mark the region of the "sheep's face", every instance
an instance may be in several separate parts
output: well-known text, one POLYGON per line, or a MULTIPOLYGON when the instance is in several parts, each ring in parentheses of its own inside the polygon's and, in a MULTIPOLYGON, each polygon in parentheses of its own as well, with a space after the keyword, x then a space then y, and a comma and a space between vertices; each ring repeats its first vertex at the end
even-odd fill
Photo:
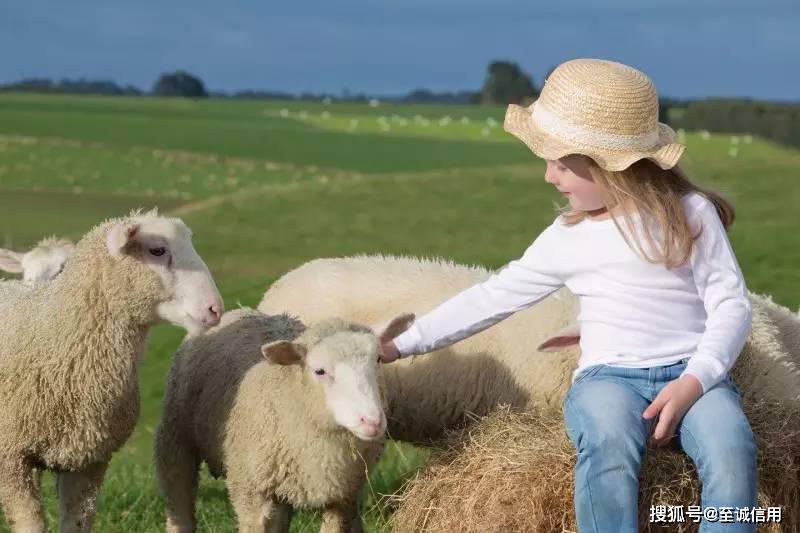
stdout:
POLYGON ((269 343, 262 347, 262 351, 267 359, 276 364, 302 364, 312 380, 322 389, 328 410, 337 424, 345 428, 360 439, 368 441, 382 438, 386 428, 386 419, 381 403, 377 372, 378 366, 378 339, 373 333, 337 332, 309 348, 300 342, 280 341, 269 343))
POLYGON ((346 428, 362 440, 373 440, 383 436, 386 426, 386 419, 382 408, 377 374, 379 345, 377 337, 369 334, 347 333, 339 333, 325 340, 313 348, 308 354, 306 360, 306 368, 323 389, 327 406, 337 423, 346 428))
POLYGON ((224 309, 222 298, 206 265, 194 249, 189 228, 180 220, 146 215, 112 227, 107 238, 107 243, 112 255, 129 254, 143 263, 158 276, 162 286, 162 300, 157 304, 156 313, 159 318, 186 329, 192 335, 218 324, 224 309))
POLYGON ((29 285, 34 285, 38 283, 50 280, 57 276, 63 269, 66 262, 72 253, 74 248, 71 244, 65 245, 56 246, 47 246, 37 247, 24 254, 21 262, 24 282, 29 285))

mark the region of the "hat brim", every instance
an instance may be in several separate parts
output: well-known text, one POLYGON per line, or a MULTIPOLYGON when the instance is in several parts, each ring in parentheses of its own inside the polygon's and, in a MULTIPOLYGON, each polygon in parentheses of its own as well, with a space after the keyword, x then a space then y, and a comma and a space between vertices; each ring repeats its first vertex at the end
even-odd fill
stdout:
POLYGON ((538 156, 544 159, 554 160, 572 154, 581 154, 589 157, 602 168, 609 171, 621 171, 640 159, 648 159, 654 162, 662 169, 672 168, 677 163, 685 149, 684 145, 674 142, 676 135, 673 129, 665 124, 659 122, 659 140, 650 150, 636 151, 621 151, 604 148, 598 148, 564 141, 540 129, 531 116, 531 111, 536 102, 528 108, 511 103, 507 109, 504 122, 504 129, 522 141, 538 156))

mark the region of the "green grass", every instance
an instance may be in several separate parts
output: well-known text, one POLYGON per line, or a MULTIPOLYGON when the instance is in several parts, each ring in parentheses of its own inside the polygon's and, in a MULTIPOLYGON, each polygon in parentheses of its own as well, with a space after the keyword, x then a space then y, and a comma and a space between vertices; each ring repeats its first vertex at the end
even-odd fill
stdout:
MULTIPOLYGON (((125 453, 133 447, 129 445, 115 456, 102 487, 100 509, 94 525, 94 532, 120 532, 155 533, 164 531, 165 516, 163 503, 158 496, 154 469, 149 465, 125 453)), ((428 458, 428 453, 401 443, 391 443, 387 446, 387 450, 378 468, 371 474, 369 482, 362 492, 362 506, 368 528, 374 530, 385 529, 390 516, 383 505, 377 505, 381 494, 393 493, 399 488, 398 479, 411 472, 428 458)), ((203 468, 198 489, 196 518, 199 532, 235 533, 236 527, 233 510, 228 499, 224 481, 212 478, 203 468)), ((43 496, 46 506, 46 519, 50 530, 57 530, 58 517, 54 475, 46 472, 43 478, 43 496)), ((319 529, 320 519, 319 513, 311 511, 299 511, 292 522, 291 532, 313 533, 319 529)), ((0 514, 0 530, 8 532, 8 527, 0 514)))
POLYGON ((21 250, 26 249, 48 234, 56 234, 77 239, 88 229, 100 220, 127 213, 133 209, 157 207, 164 211, 179 206, 181 202, 170 198, 133 195, 75 194, 57 191, 51 192, 34 192, 15 190, 0 191, 0 246, 21 250))
MULTIPOLYGON (((449 257, 460 262, 497 267, 518 256, 552 218, 557 195, 542 179, 544 166, 517 141, 482 138, 470 140, 472 124, 453 124, 427 133, 387 135, 379 131, 357 135, 337 130, 352 117, 399 116, 471 116, 475 120, 500 119, 496 109, 404 106, 328 106, 298 102, 197 102, 174 100, 0 96, 0 214, 0 238, 22 248, 51 233, 77 237, 104 217, 123 214, 133 207, 157 206, 179 215, 192 227, 198 252, 205 258, 230 309, 238 304, 256 306, 267 286, 284 272, 316 257, 368 253, 383 253, 449 257), (282 153, 270 144, 256 151, 246 138, 263 119, 262 141, 286 135, 292 151, 282 153), (340 124, 317 124, 318 118, 291 118, 305 108, 309 114, 335 108, 331 116, 344 115, 340 124), (352 153, 341 155, 337 137, 351 139, 352 153), (446 146, 446 158, 432 157, 430 146, 446 146), (220 123, 230 127, 229 136, 218 135, 220 123), (104 138, 98 120, 111 129, 104 138), (291 110, 290 117, 279 117, 283 108, 291 110), (370 149, 377 140, 384 150, 370 149)), ((795 184, 800 153, 757 140, 740 146, 737 157, 729 157, 730 138, 714 136, 708 141, 689 135, 685 166, 699 183, 729 191, 737 207, 737 221, 729 235, 751 290, 772 294, 777 302, 795 309, 800 305, 800 257, 796 233, 800 188, 795 184)), ((155 327, 141 371, 142 417, 130 441, 115 455, 102 492, 96 531, 163 531, 163 505, 156 494, 152 466, 152 433, 158 419, 166 372, 183 332, 169 326, 155 327)), ((427 449, 390 446, 362 496, 369 530, 381 530, 389 513, 374 505, 380 495, 395 492, 405 478, 429 456, 427 449)), ((203 475, 197 513, 201 531, 234 531, 234 519, 222 481, 203 475)), ((319 517, 306 511, 294 520, 294 531, 313 531, 319 517)), ((46 498, 50 528, 57 522, 51 479, 46 478, 46 498)))
POLYGON ((354 132, 333 131, 314 127, 309 123, 279 116, 274 113, 276 107, 257 102, 238 102, 216 101, 203 102, 150 99, 132 99, 123 103, 107 98, 86 99, 63 97, 54 98, 64 105, 54 104, 52 97, 21 95, 0 95, 0 133, 89 141, 124 147, 140 146, 176 150, 186 150, 239 158, 260 158, 285 163, 296 163, 369 172, 391 171, 414 171, 472 166, 486 166, 526 161, 528 156, 510 143, 481 144, 467 139, 421 138, 354 132))
POLYGON ((499 106, 444 105, 380 103, 377 108, 360 103, 341 103, 325 104, 321 102, 266 100, 240 100, 236 101, 217 99, 198 100, 167 98, 123 98, 99 96, 44 95, 20 93, 0 93, 0 109, 51 112, 71 111, 83 115, 90 113, 116 113, 163 117, 212 118, 216 117, 250 119, 262 112, 274 112, 286 109, 294 114, 304 111, 310 114, 319 114, 326 110, 334 114, 361 115, 375 116, 397 114, 409 118, 419 114, 427 117, 466 116, 476 120, 484 120, 491 117, 501 121, 504 109, 499 106))
POLYGON ((0 135, 0 177, 4 188, 29 191, 66 192, 75 194, 98 193, 106 195, 156 197, 185 201, 227 194, 249 187, 309 179, 322 173, 310 167, 297 168, 293 165, 260 160, 223 158, 217 155, 169 151, 153 148, 134 148, 75 141, 0 135))

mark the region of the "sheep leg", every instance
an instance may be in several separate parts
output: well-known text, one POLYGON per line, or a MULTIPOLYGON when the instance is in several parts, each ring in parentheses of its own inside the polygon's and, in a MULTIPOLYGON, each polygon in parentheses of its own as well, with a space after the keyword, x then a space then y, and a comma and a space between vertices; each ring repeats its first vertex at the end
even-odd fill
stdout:
POLYGON ((156 439, 156 448, 155 453, 156 471, 161 492, 166 501, 166 533, 193 533, 196 527, 195 520, 195 505, 199 473, 199 462, 190 451, 185 448, 177 439, 168 439, 168 434, 159 429, 156 439))
POLYGON ((290 529, 290 525, 293 514, 293 509, 290 504, 281 502, 274 502, 268 522, 266 533, 288 533, 290 529))
POLYGON ((108 462, 99 462, 79 471, 61 472, 57 474, 57 490, 60 507, 60 533, 82 533, 91 531, 97 508, 97 499, 104 476, 108 466, 108 462))
POLYGON ((0 499, 6 518, 11 525, 12 533, 45 533, 45 524, 41 504, 39 486, 39 473, 28 462, 21 458, 2 458, 0 462, 0 499))
POLYGON ((322 522, 319 533, 361 533, 363 530, 362 522, 358 512, 357 500, 350 501, 343 504, 337 504, 331 505, 323 509, 322 516, 322 522))
POLYGON ((279 533, 288 532, 290 514, 286 512, 284 506, 262 492, 257 492, 246 490, 240 490, 229 484, 229 491, 232 504, 236 513, 239 533, 279 533))

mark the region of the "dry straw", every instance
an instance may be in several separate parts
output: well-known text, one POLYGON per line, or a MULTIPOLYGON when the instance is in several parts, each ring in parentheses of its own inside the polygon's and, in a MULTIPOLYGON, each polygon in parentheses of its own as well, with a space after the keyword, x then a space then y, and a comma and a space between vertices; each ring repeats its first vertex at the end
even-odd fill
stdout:
MULTIPOLYGON (((573 506, 575 450, 566 435, 560 410, 518 412, 502 408, 467 430, 453 433, 447 450, 439 454, 404 487, 390 502, 396 509, 392 519, 393 530, 401 533, 412 532, 555 532, 576 531, 573 506)), ((800 526, 800 485, 798 478, 800 463, 800 412, 773 404, 747 401, 743 406, 756 435, 759 451, 759 507, 782 506, 782 523, 759 524, 762 532, 797 531, 800 526)), ((691 460, 678 449, 649 448, 644 461, 640 483, 640 531, 697 531, 698 527, 685 513, 688 505, 700 505, 700 486, 691 460), (650 505, 684 505, 685 523, 649 523, 650 505)))
POLYGON ((676 134, 668 125, 658 122, 659 103, 655 85, 644 73, 628 65, 600 59, 576 59, 560 64, 548 77, 538 99, 527 108, 514 104, 508 105, 504 125, 505 130, 522 140, 535 154, 544 159, 554 160, 570 154, 582 154, 591 158, 601 167, 610 171, 622 170, 638 160, 648 158, 664 169, 674 167, 686 147, 675 141, 676 134))

